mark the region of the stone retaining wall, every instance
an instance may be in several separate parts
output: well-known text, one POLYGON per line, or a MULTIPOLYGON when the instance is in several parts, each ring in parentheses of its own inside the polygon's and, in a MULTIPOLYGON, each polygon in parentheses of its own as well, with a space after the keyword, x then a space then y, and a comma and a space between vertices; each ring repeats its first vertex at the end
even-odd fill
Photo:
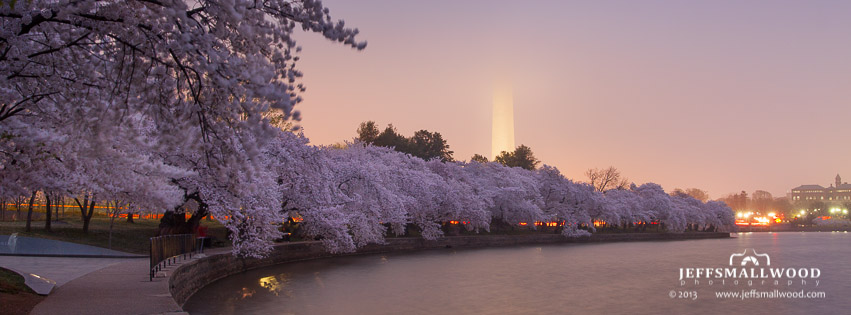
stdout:
POLYGON ((385 245, 368 245, 354 253, 340 254, 331 254, 325 251, 321 243, 316 241, 284 243, 276 246, 269 256, 261 259, 243 258, 234 257, 230 252, 212 254, 207 257, 192 260, 180 265, 169 275, 169 291, 176 302, 181 306, 196 292, 205 286, 219 279, 248 270, 268 266, 289 262, 337 256, 441 248, 470 248, 536 244, 641 241, 730 238, 730 233, 700 232, 676 234, 672 233, 656 233, 594 234, 589 237, 569 238, 554 234, 504 235, 453 236, 431 241, 420 238, 388 238, 385 245))

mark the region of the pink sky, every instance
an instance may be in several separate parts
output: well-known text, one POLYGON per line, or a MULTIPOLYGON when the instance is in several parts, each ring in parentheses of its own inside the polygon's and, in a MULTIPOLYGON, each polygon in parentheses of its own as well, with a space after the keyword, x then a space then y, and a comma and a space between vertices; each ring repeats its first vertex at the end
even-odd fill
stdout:
POLYGON ((370 44, 360 53, 309 34, 299 34, 303 51, 300 67, 305 73, 305 101, 300 104, 305 132, 313 144, 330 144, 353 138, 359 122, 373 120, 382 126, 392 122, 403 135, 421 129, 440 132, 448 140, 457 160, 467 160, 475 153, 490 155, 492 81, 499 76, 509 75, 514 83, 515 143, 529 145, 544 164, 556 166, 568 177, 583 181, 586 168, 614 166, 635 183, 657 182, 667 189, 695 187, 707 190, 714 199, 736 191, 764 189, 779 197, 799 184, 830 184, 838 172, 851 182, 851 147, 847 137, 851 105, 851 2, 832 1, 510 1, 361 1, 325 0, 334 16, 361 30, 361 38, 370 44))

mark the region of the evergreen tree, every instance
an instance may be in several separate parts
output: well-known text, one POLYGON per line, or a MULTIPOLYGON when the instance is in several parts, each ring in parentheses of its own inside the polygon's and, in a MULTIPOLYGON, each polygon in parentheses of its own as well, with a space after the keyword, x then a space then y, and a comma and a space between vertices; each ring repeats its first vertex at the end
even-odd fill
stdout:
POLYGON ((474 154, 471 158, 471 162, 486 163, 490 162, 489 161, 488 158, 482 155, 478 154, 474 154))
POLYGON ((493 160, 495 161, 509 167, 520 167, 529 170, 534 170, 540 162, 534 155, 532 151, 528 146, 520 145, 512 152, 503 151, 493 160))
POLYGON ((444 162, 454 160, 452 156, 454 152, 450 150, 446 140, 437 132, 431 132, 427 130, 420 130, 415 132, 413 136, 409 138, 402 135, 397 132, 394 126, 390 124, 380 133, 374 121, 367 121, 361 123, 357 131, 358 135, 357 139, 368 144, 385 147, 392 147, 397 151, 409 154, 413 156, 428 160, 437 158, 444 162))

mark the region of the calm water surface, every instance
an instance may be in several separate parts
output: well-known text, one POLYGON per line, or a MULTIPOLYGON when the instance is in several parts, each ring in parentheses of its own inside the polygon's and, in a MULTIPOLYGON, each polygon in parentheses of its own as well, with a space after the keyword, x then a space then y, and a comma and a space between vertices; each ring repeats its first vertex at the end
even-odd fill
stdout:
POLYGON ((279 265, 242 273, 218 281, 199 291, 183 308, 193 314, 517 314, 603 313, 610 314, 675 314, 686 313, 709 314, 729 313, 772 314, 850 314, 851 303, 851 234, 843 232, 807 233, 790 232, 786 233, 742 233, 731 239, 591 244, 566 244, 485 249, 450 249, 324 259, 279 265), (737 286, 729 278, 726 284, 688 281, 683 287, 679 281, 680 268, 697 267, 729 267, 730 254, 752 249, 770 255, 770 267, 820 268, 819 285, 811 278, 803 285, 798 278, 791 286, 785 279, 777 286, 772 280, 748 286, 743 279, 737 286), (822 299, 718 299, 714 292, 729 291, 821 291, 827 296, 822 299), (697 298, 670 298, 671 291, 697 291, 697 298))

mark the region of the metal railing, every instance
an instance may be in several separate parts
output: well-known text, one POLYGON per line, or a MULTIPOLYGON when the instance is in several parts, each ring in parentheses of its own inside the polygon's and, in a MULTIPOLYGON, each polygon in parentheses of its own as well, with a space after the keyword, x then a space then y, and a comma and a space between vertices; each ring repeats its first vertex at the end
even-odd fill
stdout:
POLYGON ((194 234, 179 234, 175 235, 167 235, 150 238, 151 245, 150 248, 150 280, 152 281, 157 272, 168 266, 177 262, 181 257, 185 260, 187 255, 191 258, 197 247, 196 244, 197 242, 194 234))

